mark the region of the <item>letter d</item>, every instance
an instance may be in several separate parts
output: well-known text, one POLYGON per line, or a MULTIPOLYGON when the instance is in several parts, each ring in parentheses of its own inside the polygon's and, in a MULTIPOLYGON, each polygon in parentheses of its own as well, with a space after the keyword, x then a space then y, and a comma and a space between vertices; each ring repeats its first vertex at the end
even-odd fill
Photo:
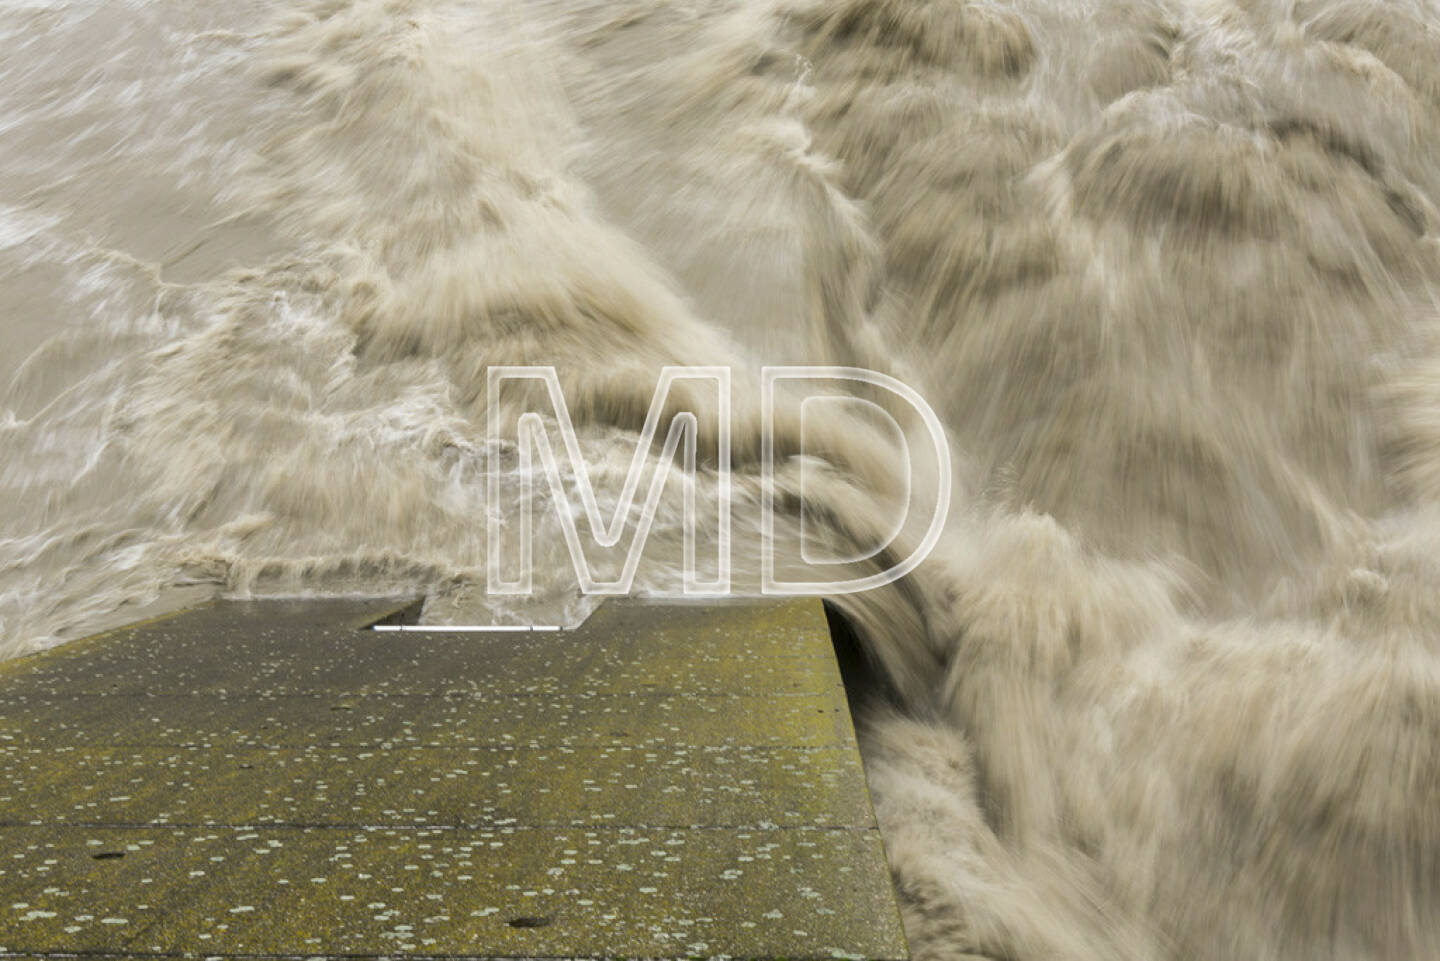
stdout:
MULTIPOLYGON (((931 553, 941 536, 948 514, 952 488, 952 466, 943 425, 931 407, 914 389, 893 377, 863 368, 836 366, 767 366, 762 369, 762 414, 763 420, 761 593, 767 595, 828 595, 858 593, 890 584, 914 570, 931 553), (938 468, 937 499, 929 527, 917 547, 910 555, 887 569, 862 577, 829 581, 779 581, 775 575, 774 462, 775 392, 780 380, 844 380, 863 383, 898 396, 917 412, 927 429, 934 446, 938 468)), ((908 450, 904 468, 909 477, 912 467, 908 450)), ((874 556, 888 547, 888 543, 864 556, 874 556)), ((896 537, 904 525, 904 520, 896 528, 896 537)), ((905 490, 913 493, 908 482, 905 490)))

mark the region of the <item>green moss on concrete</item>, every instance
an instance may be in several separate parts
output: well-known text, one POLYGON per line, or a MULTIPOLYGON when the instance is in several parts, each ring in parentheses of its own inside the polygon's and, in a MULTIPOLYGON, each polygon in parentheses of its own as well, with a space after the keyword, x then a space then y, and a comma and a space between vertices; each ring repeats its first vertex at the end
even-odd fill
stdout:
POLYGON ((398 611, 396 603, 224 603, 11 665, 0 680, 0 951, 275 955, 902 957, 906 949, 819 602, 676 608, 611 602, 580 630, 559 635, 376 634, 354 628, 398 611))

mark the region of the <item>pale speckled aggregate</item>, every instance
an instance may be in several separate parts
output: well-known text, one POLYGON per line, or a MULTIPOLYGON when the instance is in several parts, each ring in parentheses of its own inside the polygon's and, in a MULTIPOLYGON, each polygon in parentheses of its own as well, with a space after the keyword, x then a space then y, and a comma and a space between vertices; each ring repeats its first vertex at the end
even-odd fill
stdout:
POLYGON ((353 622, 395 609, 382 602, 226 602, 0 667, 0 949, 12 951, 249 955, 656 956, 904 957, 900 921, 821 607, 812 601, 722 608, 607 605, 581 630, 557 636, 390 634, 354 630, 353 622), (613 671, 667 662, 666 689, 604 693, 576 687, 568 658, 545 656, 549 646, 592 655, 613 671), (511 725, 556 685, 597 710, 573 713, 564 724, 511 725), (442 743, 417 743, 413 720, 429 707, 458 722, 442 743), (449 680, 459 670, 483 677, 486 659, 506 683, 457 697, 449 680), (203 655, 218 648, 273 667, 243 680, 203 655), (61 709, 78 708, 69 727, 35 705, 33 687, 61 709), (135 681, 167 693, 153 697, 114 670, 118 663, 150 665, 135 681), (771 690, 755 689, 749 667, 769 661, 771 690), (164 704, 163 726, 146 716, 152 701, 164 704), (273 687, 286 676, 302 683, 280 694, 273 687), (294 747, 269 742, 272 730, 287 735, 294 747), (318 670, 325 683, 307 688, 302 680, 318 670), (465 710, 490 705, 489 722, 465 710))

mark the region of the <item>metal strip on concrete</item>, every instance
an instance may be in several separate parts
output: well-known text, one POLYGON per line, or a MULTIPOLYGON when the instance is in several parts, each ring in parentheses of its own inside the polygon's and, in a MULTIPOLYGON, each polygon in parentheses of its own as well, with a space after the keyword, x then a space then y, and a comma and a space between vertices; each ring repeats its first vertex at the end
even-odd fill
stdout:
POLYGON ((404 617, 399 601, 320 600, 218 603, 0 666, 0 955, 288 956, 904 958, 906 948, 823 611, 817 600, 701 607, 608 602, 581 629, 555 634, 378 633, 361 627, 404 617))

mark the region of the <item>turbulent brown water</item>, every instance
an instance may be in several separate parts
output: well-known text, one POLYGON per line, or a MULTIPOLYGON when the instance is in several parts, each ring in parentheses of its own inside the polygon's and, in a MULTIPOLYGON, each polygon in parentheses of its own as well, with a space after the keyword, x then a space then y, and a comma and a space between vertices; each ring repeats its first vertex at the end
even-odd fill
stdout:
MULTIPOLYGON (((896 703, 864 719, 867 765, 916 956, 940 959, 1440 959, 1440 259, 1440 7, 1428 0, 374 0, 280 3, 3 0, 0 25, 0 650, 11 655, 75 636, 106 614, 190 584, 237 595, 425 590, 430 621, 581 619, 588 608, 553 525, 537 522, 537 597, 523 604, 485 595, 486 520, 494 510, 483 481, 492 464, 516 478, 513 445, 486 443, 485 369, 496 363, 555 364, 600 487, 612 505, 661 365, 724 364, 736 369, 736 586, 754 585, 759 475, 755 380, 760 363, 843 364, 884 371, 917 388, 945 420, 958 476, 944 539, 922 568, 893 587, 843 599, 896 703)), ((852 406, 830 404, 804 425, 783 411, 777 490, 783 536, 806 534, 838 551, 882 541, 897 513, 897 440, 852 406)), ((668 507, 646 552, 641 588, 674 587, 682 522, 668 507)), ((719 487, 702 475, 698 500, 712 507, 719 487)))

